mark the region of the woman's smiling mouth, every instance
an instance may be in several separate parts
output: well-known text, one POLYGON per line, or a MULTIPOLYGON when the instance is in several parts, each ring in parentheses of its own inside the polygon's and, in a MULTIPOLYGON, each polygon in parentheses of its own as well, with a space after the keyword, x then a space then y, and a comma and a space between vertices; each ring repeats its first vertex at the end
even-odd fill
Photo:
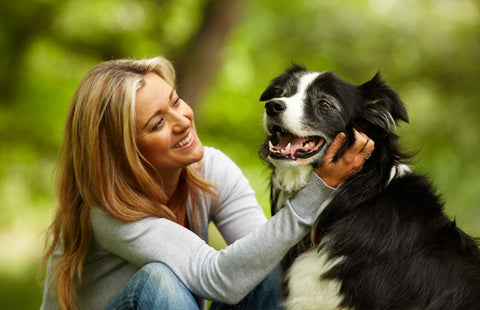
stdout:
POLYGON ((173 149, 176 149, 181 148, 186 146, 191 142, 193 141, 193 134, 191 130, 188 135, 177 143, 178 144, 174 145, 173 149))

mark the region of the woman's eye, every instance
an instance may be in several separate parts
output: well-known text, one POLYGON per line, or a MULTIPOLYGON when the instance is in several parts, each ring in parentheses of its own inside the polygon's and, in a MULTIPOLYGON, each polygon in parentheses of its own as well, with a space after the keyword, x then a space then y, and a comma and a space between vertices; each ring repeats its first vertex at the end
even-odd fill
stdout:
POLYGON ((163 118, 161 119, 157 122, 155 124, 152 129, 152 131, 154 131, 158 129, 163 125, 164 120, 163 118))
POLYGON ((180 103, 181 98, 180 97, 176 97, 176 98, 173 103, 173 106, 178 106, 180 103))

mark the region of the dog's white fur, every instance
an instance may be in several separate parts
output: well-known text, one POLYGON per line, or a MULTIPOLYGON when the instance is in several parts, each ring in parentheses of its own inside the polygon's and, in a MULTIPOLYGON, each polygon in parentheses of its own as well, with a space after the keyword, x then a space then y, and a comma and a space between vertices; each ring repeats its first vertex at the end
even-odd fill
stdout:
POLYGON ((282 303, 288 310, 347 310, 340 306, 342 299, 340 292, 340 288, 341 282, 322 278, 323 274, 328 271, 334 266, 342 261, 342 259, 329 260, 327 251, 322 251, 319 253, 317 249, 312 249, 299 256, 289 270, 287 275, 289 294, 287 299, 282 303))
POLYGON ((292 132, 295 132, 297 136, 307 136, 311 135, 309 128, 304 128, 303 124, 305 107, 304 106, 304 102, 307 95, 306 91, 309 85, 318 77, 319 73, 309 73, 302 76, 298 84, 297 94, 287 98, 281 98, 286 105, 286 109, 287 109, 283 115, 288 115, 288 118, 283 118, 284 124, 286 129, 292 132))
POLYGON ((312 166, 308 165, 298 165, 297 167, 293 168, 287 165, 288 166, 277 166, 273 180, 275 188, 281 189, 283 191, 290 193, 297 191, 306 186, 310 178, 311 171, 313 170, 312 166))

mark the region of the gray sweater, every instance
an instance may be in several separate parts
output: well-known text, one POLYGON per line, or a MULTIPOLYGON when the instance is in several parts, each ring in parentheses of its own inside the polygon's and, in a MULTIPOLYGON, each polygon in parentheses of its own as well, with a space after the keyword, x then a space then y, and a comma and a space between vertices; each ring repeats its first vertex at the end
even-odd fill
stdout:
MULTIPOLYGON (((204 177, 217 185, 219 202, 214 204, 208 196, 199 197, 197 211, 198 235, 182 226, 166 219, 151 217, 131 223, 122 222, 97 208, 92 209, 91 220, 94 237, 84 263, 81 283, 75 284, 81 309, 103 309, 142 266, 151 262, 163 262, 171 268, 192 293, 202 298, 201 307, 205 307, 204 298, 234 305, 245 296, 275 268, 287 251, 307 234, 313 222, 319 206, 333 194, 334 190, 326 186, 313 172, 310 182, 274 216, 268 221, 257 201, 254 192, 240 169, 223 153, 213 148, 205 147, 202 169, 204 177), (228 244, 225 249, 218 251, 208 245, 208 224, 212 220, 228 244)), ((44 290, 42 309, 57 309, 55 290, 51 282, 47 280, 44 290)), ((49 270, 60 254, 60 247, 50 258, 49 270)), ((191 206, 188 204, 188 215, 191 222, 191 206)))

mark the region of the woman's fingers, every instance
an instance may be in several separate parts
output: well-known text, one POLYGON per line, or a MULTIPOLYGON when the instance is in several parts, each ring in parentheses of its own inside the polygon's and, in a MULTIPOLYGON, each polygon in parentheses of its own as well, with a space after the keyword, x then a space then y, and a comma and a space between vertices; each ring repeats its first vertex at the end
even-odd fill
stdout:
POLYGON ((344 133, 339 133, 327 151, 325 155, 322 167, 314 171, 322 178, 322 179, 326 184, 332 187, 336 187, 340 184, 353 173, 361 168, 365 162, 371 155, 374 149, 374 143, 366 134, 354 130, 355 138, 355 142, 338 160, 334 162, 333 159, 346 141, 346 137, 344 133))
POLYGON ((354 130, 355 136, 355 142, 351 149, 352 153, 352 156, 355 156, 355 161, 358 169, 362 167, 364 162, 370 157, 373 152, 374 148, 374 141, 370 139, 366 134, 354 130))
POLYGON ((334 140, 327 150, 323 160, 323 165, 327 164, 333 161, 333 159, 345 143, 346 141, 346 137, 345 133, 341 132, 339 133, 338 133, 334 140))

